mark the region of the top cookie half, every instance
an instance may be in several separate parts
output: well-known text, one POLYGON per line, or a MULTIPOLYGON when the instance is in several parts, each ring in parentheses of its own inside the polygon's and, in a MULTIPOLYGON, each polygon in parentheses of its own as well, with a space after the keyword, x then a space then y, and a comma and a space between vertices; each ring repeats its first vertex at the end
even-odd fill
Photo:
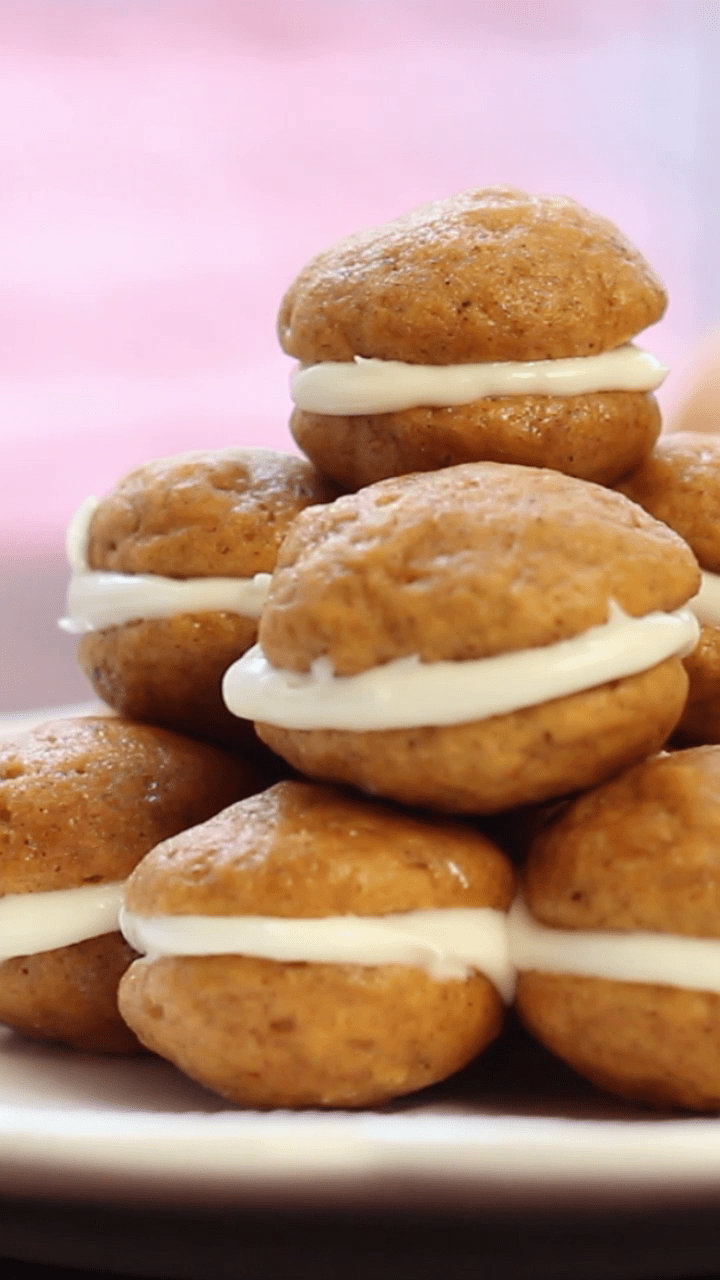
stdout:
POLYGON ((562 196, 534 196, 511 188, 491 188, 467 192, 423 207, 388 224, 349 237, 314 258, 291 285, 281 304, 278 328, 283 349, 304 363, 353 360, 355 356, 429 364, 553 359, 596 354, 619 346, 662 316, 667 302, 663 286, 645 259, 611 222, 562 196))

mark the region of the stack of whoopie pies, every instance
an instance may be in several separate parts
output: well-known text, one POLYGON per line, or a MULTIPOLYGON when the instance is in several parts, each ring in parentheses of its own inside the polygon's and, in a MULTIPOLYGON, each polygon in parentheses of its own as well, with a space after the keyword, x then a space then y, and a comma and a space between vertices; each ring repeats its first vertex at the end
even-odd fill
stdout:
POLYGON ((219 450, 154 461, 127 476, 103 502, 86 501, 68 530, 68 551, 73 571, 64 628, 80 633, 79 660, 101 698, 119 714, 51 723, 0 744, 0 880, 3 935, 0 945, 0 1020, 26 1034, 98 1051, 123 1052, 142 1048, 117 1009, 117 986, 123 972, 137 955, 117 929, 127 875, 152 847, 275 781, 281 762, 262 747, 249 724, 229 714, 222 701, 219 682, 226 667, 256 640, 258 619, 279 545, 295 515, 308 504, 329 499, 338 491, 304 459, 262 450, 219 450))
POLYGON ((713 516, 705 478, 715 465, 707 437, 689 461, 681 439, 656 445, 661 423, 654 395, 666 371, 632 339, 664 313, 665 291, 644 259, 613 225, 570 200, 503 189, 468 192, 342 242, 314 259, 288 289, 278 320, 282 346, 294 357, 292 433, 307 458, 242 450, 198 453, 147 464, 74 522, 69 543, 74 569, 67 626, 82 633, 79 658, 99 694, 123 715, 243 753, 272 774, 205 821, 167 833, 130 873, 119 925, 136 958, 119 982, 119 1012, 141 1042, 238 1105, 266 1106, 372 1106, 446 1078, 496 1037, 516 987, 519 1016, 542 1041, 595 1081, 633 1097, 699 1107, 720 1106, 720 985, 707 985, 703 960, 720 941, 718 840, 720 745, 666 753, 667 742, 713 743, 720 718, 720 647, 715 671, 713 516), (487 833, 517 812, 540 816, 521 872, 487 833))

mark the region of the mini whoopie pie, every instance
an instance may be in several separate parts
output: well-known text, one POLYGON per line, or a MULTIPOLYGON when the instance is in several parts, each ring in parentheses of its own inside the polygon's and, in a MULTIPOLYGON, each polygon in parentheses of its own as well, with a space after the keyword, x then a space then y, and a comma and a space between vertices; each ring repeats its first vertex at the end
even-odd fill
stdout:
POLYGON ((657 755, 575 800, 532 844, 523 879, 522 898, 510 917, 510 951, 518 969, 516 1005, 523 1022, 548 1048, 603 1088, 649 1103, 716 1110, 720 1103, 720 747, 712 745, 657 755))
POLYGON ((259 643, 230 668, 223 683, 229 709, 254 719, 261 739, 304 775, 349 784, 403 803, 451 812, 490 813, 542 801, 591 785, 660 748, 678 721, 687 695, 687 678, 679 656, 697 640, 698 622, 683 606, 697 592, 700 576, 693 554, 679 536, 619 493, 553 471, 492 463, 478 463, 386 480, 299 516, 281 549, 260 625, 259 643))
POLYGON ((239 1105, 263 1107, 356 1107, 376 1105, 448 1077, 472 1059, 498 1034, 513 985, 507 957, 506 914, 514 893, 514 871, 505 856, 474 828, 448 820, 424 818, 329 787, 288 780, 227 809, 217 817, 156 847, 128 880, 121 924, 126 937, 145 955, 130 966, 119 987, 119 1010, 142 1042, 201 1083, 239 1105))
POLYGON ((331 500, 338 491, 303 458, 268 450, 242 448, 198 451, 153 460, 128 474, 102 502, 84 504, 69 531, 68 549, 73 571, 64 628, 81 634, 77 659, 101 699, 123 715, 231 746, 247 746, 252 736, 250 728, 229 715, 222 702, 219 685, 225 668, 255 642, 259 614, 280 543, 296 514, 310 504, 331 500))
POLYGON ((693 549, 702 571, 702 584, 699 595, 689 604, 702 625, 698 645, 684 660, 689 679, 688 701, 674 736, 676 742, 688 745, 720 742, 720 437, 694 432, 679 432, 662 438, 644 463, 618 486, 620 490, 679 533, 693 549))
POLYGON ((119 977, 135 955, 117 929, 123 882, 142 857, 161 840, 203 820, 266 784, 256 770, 238 756, 166 730, 107 716, 52 721, 26 733, 0 740, 0 1021, 31 1037, 62 1041, 82 1049, 109 1052, 137 1051, 140 1047, 117 1011, 116 994, 119 977))
POLYGON ((349 237, 316 256, 289 287, 280 307, 278 327, 282 348, 300 362, 291 382, 295 406, 290 425, 296 441, 317 466, 349 490, 394 475, 481 459, 548 467, 609 485, 642 461, 660 432, 661 419, 653 392, 666 372, 654 357, 631 344, 632 337, 661 318, 666 304, 665 289, 645 259, 611 222, 565 197, 532 195, 517 189, 498 187, 470 191, 424 206, 399 219, 349 237))

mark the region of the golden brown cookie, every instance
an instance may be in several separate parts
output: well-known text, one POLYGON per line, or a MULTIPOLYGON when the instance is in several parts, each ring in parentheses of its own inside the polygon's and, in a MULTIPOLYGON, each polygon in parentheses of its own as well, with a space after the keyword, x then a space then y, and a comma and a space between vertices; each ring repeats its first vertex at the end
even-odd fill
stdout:
MULTIPOLYGON (((283 349, 307 368, 330 363, 343 369, 359 359, 422 366, 482 365, 592 358, 621 347, 662 316, 667 299, 662 285, 644 258, 612 223, 563 196, 537 196, 503 187, 470 191, 427 205, 397 220, 347 238, 314 258, 291 285, 281 304, 277 329, 283 349)), ((657 380, 625 386, 613 375, 599 387, 583 379, 577 390, 552 386, 526 395, 520 382, 458 403, 426 390, 396 410, 390 400, 348 405, 336 392, 319 402, 299 395, 290 425, 295 439, 315 464, 350 490, 392 475, 483 459, 552 468, 609 485, 642 460, 660 432, 660 415, 651 391, 657 380)))
MULTIPOLYGON (((612 617, 614 608, 640 620, 657 613, 674 614, 696 591, 700 575, 691 552, 678 536, 617 493, 547 470, 479 463, 385 481, 299 517, 281 551, 260 626, 259 645, 225 675, 227 704, 240 715, 253 714, 260 737, 303 774, 353 785, 404 803, 454 812, 488 813, 541 801, 596 783, 663 744, 684 706, 687 685, 678 650, 649 649, 654 625, 680 627, 679 618, 633 622, 612 617), (623 626, 632 630, 633 662, 605 667, 605 656, 623 626), (583 679, 557 684, 547 668, 566 661, 560 642, 573 642, 568 657, 583 679), (604 626, 598 651, 592 629, 604 626)), ((682 635, 697 636, 693 618, 685 616, 682 635)))
POLYGON ((0 1021, 36 1038, 61 1040, 80 1048, 109 1052, 135 1051, 139 1047, 116 1011, 117 981, 135 954, 117 931, 117 911, 121 894, 119 886, 149 849, 161 840, 201 821, 264 785, 261 774, 241 758, 166 730, 110 717, 51 721, 28 733, 0 741, 0 957, 0 1021), (65 937, 65 942, 44 949, 42 938, 65 937), (35 938, 32 953, 17 951, 35 938))
POLYGON ((720 950, 720 747, 708 746, 654 757, 573 802, 533 843, 525 871, 523 894, 532 917, 555 932, 541 934, 544 950, 522 950, 511 925, 511 953, 520 958, 516 1005, 525 1024, 545 1045, 599 1085, 626 1096, 657 1104, 704 1109, 720 1108, 720 986, 713 979, 719 968, 712 960, 712 949, 720 950), (598 960, 567 949, 576 931, 587 932, 602 949, 598 960), (638 934, 650 937, 649 950, 638 950, 638 934), (690 960, 683 952, 690 939, 690 960))
POLYGON ((127 883, 125 933, 137 940, 137 930, 159 916, 161 925, 181 916, 190 954, 173 953, 172 944, 131 965, 118 992, 121 1012, 142 1042, 203 1084, 242 1106, 374 1106, 447 1077, 479 1053, 499 1032, 504 1004, 493 981, 466 959, 450 974, 445 948, 452 956, 462 911, 490 908, 472 919, 474 932, 494 927, 500 968, 505 966, 504 915, 512 899, 515 878, 508 860, 481 834, 456 822, 425 819, 330 788, 288 781, 231 807, 212 821, 156 847, 127 883), (437 956, 406 954, 391 961, 377 959, 366 938, 351 960, 337 948, 311 960, 274 958, 259 948, 193 955, 200 927, 211 919, 211 951, 217 944, 223 917, 272 918, 276 935, 309 926, 313 939, 328 926, 346 933, 368 921, 374 927, 412 928, 422 911, 444 930, 437 956))
POLYGON ((220 680, 226 667, 255 641, 262 590, 243 596, 208 598, 202 607, 172 603, 157 616, 158 578, 177 584, 198 582, 206 587, 218 579, 242 582, 272 571, 280 543, 296 514, 309 505, 330 500, 338 490, 320 477, 305 459, 268 450, 226 449, 201 451, 151 461, 125 477, 91 514, 85 545, 76 553, 87 562, 74 576, 69 599, 69 628, 84 632, 78 646, 78 661, 100 697, 121 714, 230 746, 248 746, 253 738, 250 727, 229 716, 220 698, 220 680), (118 623, 110 623, 96 607, 108 601, 101 575, 151 575, 141 605, 134 599, 118 623), (87 613, 78 612, 78 591, 88 587, 97 592, 87 613), (132 616, 133 609, 149 611, 147 616, 132 616))
POLYGON ((692 548, 703 571, 703 583, 699 597, 692 605, 702 625, 699 643, 685 661, 689 684, 687 705, 673 737, 681 745, 720 743, 720 438, 700 433, 680 432, 663 438, 643 464, 616 487, 679 533, 692 548))

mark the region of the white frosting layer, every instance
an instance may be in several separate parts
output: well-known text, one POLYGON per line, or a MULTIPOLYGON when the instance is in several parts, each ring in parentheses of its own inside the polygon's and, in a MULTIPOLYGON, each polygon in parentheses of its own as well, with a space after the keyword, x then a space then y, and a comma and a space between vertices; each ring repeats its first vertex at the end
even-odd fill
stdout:
POLYGON ((531 971, 649 984, 720 993, 720 939, 706 939, 640 931, 587 931, 550 928, 532 917, 522 898, 517 898, 508 914, 488 908, 440 909, 389 914, 383 917, 337 917, 306 919, 253 916, 237 917, 168 916, 147 918, 121 909, 120 928, 130 945, 150 961, 163 956, 195 956, 229 954, 255 956, 282 963, 399 964, 422 969, 438 980, 463 980, 474 970, 487 976, 507 1004, 513 999, 517 973, 531 971))
POLYGON ((224 917, 183 916, 143 917, 123 909, 120 915, 120 929, 131 946, 151 959, 163 956, 189 956, 231 954, 258 957, 280 962, 356 964, 370 966, 397 964, 422 969, 438 980, 464 979, 474 970, 487 976, 507 1003, 514 997, 514 972, 509 960, 505 912, 488 908, 448 908, 393 913, 380 917, 343 916, 306 919, 256 916, 224 917))
POLYGON ((517 899, 508 916, 507 925, 510 955, 516 970, 599 978, 609 980, 666 985, 679 988, 720 993, 720 939, 706 939, 640 931, 584 931, 552 928, 540 923, 531 915, 522 899, 517 899))
POLYGON ((688 606, 693 612, 703 626, 720 627, 720 576, 715 574, 703 571, 701 588, 697 595, 688 602, 688 606))
POLYGON ((291 375, 291 397, 300 409, 323 414, 354 415, 400 411, 420 406, 448 407, 470 403, 486 397, 514 395, 573 395, 618 390, 647 392, 656 389, 663 381, 668 371, 654 356, 632 344, 591 356, 524 362, 496 362, 442 365, 423 365, 359 357, 347 362, 329 362, 297 367, 291 375))
POLYGON ((68 561, 72 571, 76 573, 88 572, 87 551, 89 533, 89 528, 92 516, 98 505, 97 497, 89 496, 81 504, 71 519, 66 532, 65 541, 65 548, 68 561))
POLYGON ((107 883, 60 890, 6 895, 0 899, 0 962, 18 956, 34 954, 76 944, 85 940, 118 930, 118 917, 124 894, 124 883, 107 883))
POLYGON ((251 579, 223 578, 170 579, 157 575, 130 575, 101 571, 88 571, 71 577, 66 602, 67 615, 58 624, 65 631, 76 634, 102 630, 134 621, 167 618, 180 615, 221 611, 259 619, 265 601, 271 575, 262 572, 251 579))
POLYGON ((87 498, 69 524, 66 540, 66 549, 72 572, 66 602, 67 616, 58 623, 63 630, 76 634, 105 629, 133 621, 173 617, 178 615, 219 611, 233 613, 250 618, 259 618, 265 603, 271 575, 262 572, 249 579, 214 577, 179 579, 147 574, 124 574, 100 570, 90 570, 87 565, 87 547, 89 523, 97 504, 96 498, 87 498))
POLYGON ((463 662, 422 663, 416 656, 399 659, 353 676, 335 677, 327 659, 318 659, 308 674, 275 669, 257 644, 228 669, 223 681, 223 694, 227 707, 238 716, 290 729, 331 729, 363 731, 457 724, 483 719, 539 704, 647 670, 671 656, 688 654, 697 642, 700 625, 687 607, 672 614, 654 613, 633 619, 611 604, 609 621, 580 635, 553 645, 463 662))

